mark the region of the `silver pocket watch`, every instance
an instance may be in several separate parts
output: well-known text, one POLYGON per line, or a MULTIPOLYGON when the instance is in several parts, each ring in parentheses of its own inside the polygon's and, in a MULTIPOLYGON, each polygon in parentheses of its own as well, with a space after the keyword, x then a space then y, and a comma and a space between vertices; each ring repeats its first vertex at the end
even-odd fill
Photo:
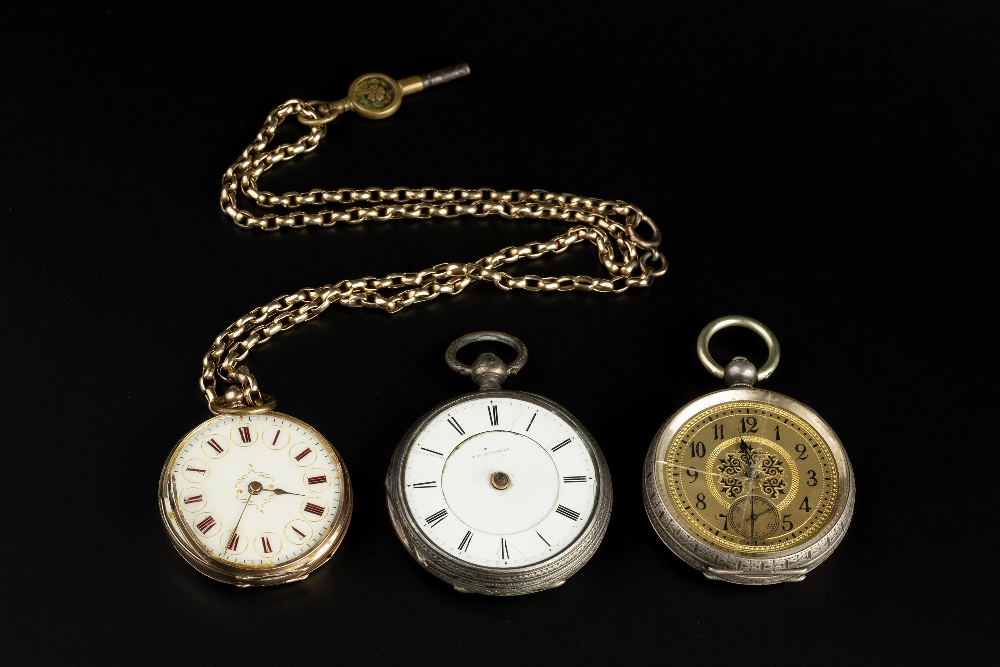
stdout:
POLYGON ((524 367, 528 352, 521 340, 507 334, 489 331, 466 334, 447 348, 446 361, 450 368, 473 379, 480 391, 458 396, 433 408, 410 429, 395 450, 386 479, 387 503, 393 526, 404 547, 420 565, 461 592, 508 596, 530 593, 560 586, 589 560, 600 544, 610 520, 613 486, 600 448, 586 429, 562 407, 543 397, 524 392, 501 390, 501 382, 524 367), (517 357, 509 366, 492 353, 481 354, 470 367, 456 359, 461 347, 480 341, 502 342, 517 350, 517 357))
POLYGON ((753 387, 757 381, 768 378, 777 366, 781 352, 774 334, 757 320, 741 316, 727 316, 709 323, 698 336, 697 353, 704 366, 730 387, 690 401, 670 417, 655 436, 646 456, 643 474, 643 496, 648 517, 661 539, 676 555, 709 578, 744 584, 768 584, 798 581, 832 554, 843 538, 850 523, 855 500, 854 474, 845 450, 831 427, 811 408, 787 396, 753 387), (769 358, 759 370, 744 357, 736 357, 724 368, 708 352, 708 342, 717 331, 730 326, 746 327, 758 333, 768 345, 769 358))

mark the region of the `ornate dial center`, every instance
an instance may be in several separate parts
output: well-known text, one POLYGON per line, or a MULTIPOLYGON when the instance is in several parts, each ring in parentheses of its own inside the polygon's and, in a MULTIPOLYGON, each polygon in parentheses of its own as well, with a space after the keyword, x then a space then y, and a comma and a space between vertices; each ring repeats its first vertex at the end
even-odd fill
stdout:
POLYGON ((494 472, 490 478, 491 485, 498 490, 506 490, 511 484, 511 479, 505 472, 494 472))
POLYGON ((260 493, 263 489, 263 485, 258 481, 254 481, 249 483, 248 488, 248 492, 252 495, 256 495, 260 493))

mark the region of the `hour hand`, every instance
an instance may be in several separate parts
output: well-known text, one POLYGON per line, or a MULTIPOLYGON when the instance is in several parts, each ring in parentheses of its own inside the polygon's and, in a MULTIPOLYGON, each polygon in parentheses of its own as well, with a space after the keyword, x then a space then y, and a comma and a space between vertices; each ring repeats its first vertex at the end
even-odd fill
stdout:
POLYGON ((304 494, 300 494, 286 491, 280 488, 278 489, 262 489, 262 491, 266 491, 274 493, 276 495, 291 495, 304 496, 304 494))

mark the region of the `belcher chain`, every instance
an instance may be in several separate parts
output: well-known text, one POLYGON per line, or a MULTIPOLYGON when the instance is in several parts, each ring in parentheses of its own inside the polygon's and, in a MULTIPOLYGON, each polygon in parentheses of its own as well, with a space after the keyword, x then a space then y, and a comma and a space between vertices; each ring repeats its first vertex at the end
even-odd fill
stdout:
POLYGON ((220 206, 239 227, 267 230, 406 219, 500 216, 504 218, 558 219, 574 226, 549 241, 508 247, 472 263, 442 263, 420 272, 345 280, 318 288, 307 288, 279 297, 239 318, 219 334, 204 358, 200 384, 213 412, 250 410, 273 406, 274 399, 260 393, 255 379, 241 363, 253 347, 264 343, 279 332, 315 317, 335 302, 344 306, 380 308, 392 314, 407 306, 445 294, 456 295, 473 281, 490 281, 503 290, 623 292, 631 287, 647 287, 667 270, 667 261, 657 248, 661 238, 657 226, 635 206, 622 201, 603 200, 539 191, 477 189, 391 188, 316 190, 276 195, 258 187, 258 178, 274 165, 315 149, 326 133, 326 124, 346 110, 371 118, 383 118, 396 111, 404 95, 468 74, 468 65, 462 65, 398 81, 381 74, 368 74, 356 79, 347 98, 329 104, 290 99, 269 114, 259 134, 224 175, 220 206), (572 276, 552 277, 511 275, 498 269, 517 260, 562 252, 582 240, 594 244, 609 277, 572 276), (267 149, 278 127, 291 116, 309 126, 309 132, 295 142, 267 149), (307 205, 340 204, 344 209, 255 215, 239 207, 239 192, 262 208, 296 209, 307 205), (217 393, 216 376, 242 389, 221 398, 217 393), (653 233, 649 238, 641 237, 637 231, 645 223, 653 233))

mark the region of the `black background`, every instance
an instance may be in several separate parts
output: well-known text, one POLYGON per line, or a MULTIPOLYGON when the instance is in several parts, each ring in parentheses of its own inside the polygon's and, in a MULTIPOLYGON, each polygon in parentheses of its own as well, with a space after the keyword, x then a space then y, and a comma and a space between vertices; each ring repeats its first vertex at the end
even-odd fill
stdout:
MULTIPOLYGON (((579 664, 942 662, 985 654, 995 611, 992 535, 996 532, 995 352, 986 326, 997 303, 994 291, 997 82, 997 11, 950 3, 615 3, 561 7, 483 3, 383 5, 308 2, 222 9, 34 6, 5 12, 2 28, 4 120, 2 281, 4 641, 4 661, 170 664, 412 663, 579 664), (373 70, 404 78, 466 60, 472 76, 408 99, 389 121, 339 118, 318 150, 267 175, 262 184, 272 190, 381 185, 542 189, 633 201, 660 224, 671 271, 649 289, 617 294, 504 292, 482 284, 396 314, 336 308, 250 354, 249 365, 279 408, 312 424, 339 448, 352 474, 357 506, 345 542, 332 560, 301 584, 241 591, 199 575, 174 552, 158 516, 155 489, 161 465, 178 438, 209 415, 196 385, 201 357, 216 334, 242 313, 300 287, 476 259, 510 244, 551 238, 564 228, 555 223, 487 219, 397 223, 271 234, 239 230, 218 210, 219 179, 277 104, 291 97, 339 99, 355 76, 373 70), (396 541, 385 508, 382 478, 399 438, 428 408, 473 387, 443 364, 443 349, 456 336, 479 329, 504 329, 528 343, 531 362, 507 387, 546 395, 579 417, 602 445, 616 486, 613 520, 597 556, 561 589, 514 599, 461 596, 420 569, 396 541), (764 386, 812 405, 837 430, 854 464, 859 491, 852 527, 836 554, 801 583, 753 589, 705 580, 661 545, 644 514, 639 486, 643 456, 656 429, 677 407, 722 385, 699 366, 693 344, 704 323, 730 312, 751 315, 770 325, 783 345, 782 365, 764 386)), ((515 273, 600 273, 592 248, 579 246, 564 255, 515 266, 515 273)), ((752 335, 729 330, 712 345, 718 359, 742 352, 761 364, 766 350, 752 335)))

